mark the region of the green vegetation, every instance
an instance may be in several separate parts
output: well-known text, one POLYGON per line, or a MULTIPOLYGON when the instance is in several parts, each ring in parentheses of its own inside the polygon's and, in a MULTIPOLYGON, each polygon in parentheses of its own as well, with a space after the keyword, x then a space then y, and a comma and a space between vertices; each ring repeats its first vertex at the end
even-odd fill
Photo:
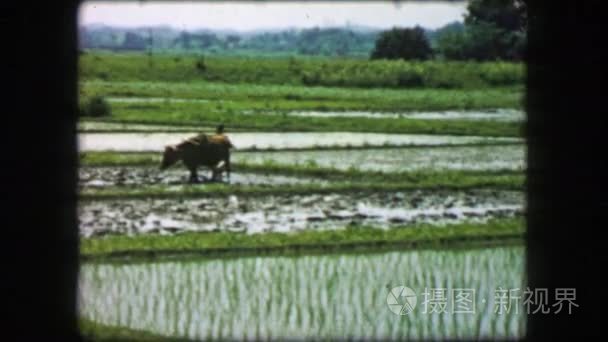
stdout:
MULTIPOLYGON (((412 89, 407 91, 394 89, 368 89, 292 86, 278 85, 236 84, 196 82, 146 81, 119 81, 83 80, 81 84, 81 96, 99 95, 137 98, 141 97, 143 111, 149 107, 145 101, 147 97, 167 98, 167 104, 171 98, 182 99, 199 99, 198 104, 213 102, 218 109, 232 102, 240 102, 245 105, 252 104, 260 108, 259 102, 265 103, 264 109, 280 109, 361 110, 410 111, 426 110, 512 108, 522 108, 523 86, 490 88, 464 90, 460 89, 412 89)), ((248 105, 237 109, 251 109, 248 105)))
MULTIPOLYGON (((308 109, 317 109, 326 105, 321 102, 296 102, 285 100, 270 100, 272 104, 260 101, 248 101, 228 103, 218 106, 212 103, 194 104, 190 103, 152 104, 148 105, 119 103, 113 104, 113 113, 111 120, 115 122, 126 123, 142 123, 168 125, 187 125, 210 126, 222 122, 227 126, 235 129, 256 131, 275 132, 345 132, 398 133, 423 134, 466 135, 500 137, 522 137, 521 122, 502 122, 487 120, 472 122, 468 120, 434 120, 412 119, 371 118, 363 117, 345 119, 338 117, 306 117, 259 113, 243 114, 246 108, 262 111, 266 109, 272 112, 279 110, 284 110, 291 106, 308 109)), ((339 102, 338 106, 346 105, 339 102)))
POLYGON ((366 226, 350 226, 341 230, 319 231, 301 231, 289 233, 276 233, 250 234, 226 232, 196 232, 165 236, 160 235, 110 236, 99 238, 82 238, 81 243, 81 256, 86 259, 101 259, 109 257, 133 257, 140 256, 147 257, 176 254, 219 255, 241 255, 249 253, 257 254, 270 252, 309 251, 318 251, 345 250, 357 248, 400 246, 401 247, 436 247, 446 244, 473 242, 487 242, 493 240, 523 239, 524 225, 521 218, 491 220, 486 223, 463 223, 439 227, 427 224, 417 224, 385 230, 366 226))
MULTIPOLYGON (((429 35, 420 27, 408 28, 396 28, 380 33, 374 50, 371 54, 372 59, 380 58, 393 59, 415 59, 422 60, 434 57, 440 60, 465 60, 488 61, 502 60, 517 61, 522 61, 527 37, 526 32, 527 8, 524 0, 469 0, 463 27, 449 24, 429 35), (429 36, 433 38, 434 42, 429 42, 429 36)), ((407 78, 408 82, 416 86, 418 80, 407 78)))
POLYGON ((159 166, 162 158, 161 153, 123 152, 82 152, 79 154, 80 160, 80 166, 159 166))
MULTIPOLYGON (((402 59, 425 60, 431 58, 433 51, 422 27, 417 26, 413 28, 395 28, 381 33, 376 41, 375 47, 371 54, 371 59, 402 59)), ((423 79, 408 79, 405 81, 415 86, 420 84, 423 79)))
POLYGON ((369 111, 392 112, 484 109, 505 108, 522 108, 523 68, 520 64, 498 62, 486 63, 442 62, 368 61, 348 59, 286 59, 214 57, 181 56, 177 61, 170 55, 149 56, 133 54, 104 55, 100 54, 86 54, 81 57, 81 97, 126 97, 133 100, 129 102, 111 102, 112 115, 104 120, 123 123, 212 126, 220 121, 236 129, 275 131, 337 131, 501 136, 521 136, 521 124, 516 122, 449 120, 429 120, 376 118, 294 117, 287 115, 288 111, 299 110, 332 111, 369 111), (163 101, 147 102, 150 97, 167 99, 163 101), (409 87, 407 91, 389 88, 409 87), (146 63, 151 57, 154 63, 146 63))
POLYGON ((83 315, 97 321, 110 321, 172 336, 185 336, 199 340, 285 340, 285 336, 295 336, 303 340, 337 340, 364 336, 368 339, 429 340, 463 339, 474 340, 496 337, 515 339, 525 336, 526 316, 525 310, 505 310, 499 314, 493 313, 492 306, 498 307, 497 289, 520 289, 525 269, 525 251, 520 240, 519 244, 481 248, 454 248, 450 245, 431 249, 418 250, 395 246, 394 250, 331 254, 257 257, 219 258, 211 260, 196 255, 168 260, 142 260, 85 263, 81 274, 86 295, 83 315), (442 314, 423 311, 422 294, 430 287, 443 288, 452 296, 450 289, 473 289, 477 304, 470 303, 470 314, 450 315, 448 309, 442 314), (392 288, 405 284, 419 295, 418 305, 410 314, 398 316, 387 307, 387 296, 392 288))
POLYGON ((522 86, 524 79, 524 66, 520 63, 498 62, 484 62, 428 61, 418 62, 398 60, 393 61, 381 60, 302 58, 206 57, 202 69, 200 56, 155 55, 151 56, 136 53, 100 54, 88 53, 80 57, 80 80, 170 82, 189 83, 193 82, 254 83, 260 85, 321 86, 359 88, 419 88, 478 89, 500 86, 522 86))
POLYGON ((108 102, 102 96, 96 95, 89 98, 85 97, 80 99, 79 110, 81 116, 98 117, 105 117, 111 115, 111 108, 108 102))
POLYGON ((127 328, 126 327, 110 326, 84 319, 81 318, 79 323, 81 336, 83 337, 84 341, 106 341, 110 342, 119 341, 148 341, 152 342, 156 341, 160 342, 189 341, 188 339, 181 339, 157 335, 149 332, 127 328))
POLYGON ((527 6, 523 0, 470 0, 468 4, 468 12, 465 17, 464 30, 446 32, 437 37, 437 52, 444 58, 452 60, 475 60, 479 61, 490 60, 522 60, 527 38, 526 34, 527 6))
POLYGON ((87 81, 81 84, 81 96, 87 97, 101 94, 106 97, 132 97, 142 98, 140 102, 112 102, 112 116, 106 119, 114 122, 175 125, 213 126, 218 122, 223 122, 231 128, 270 131, 337 131, 438 134, 494 136, 522 136, 521 124, 517 122, 503 122, 489 121, 400 119, 359 117, 346 120, 338 117, 294 117, 285 114, 289 111, 295 110, 342 111, 349 110, 398 112, 431 110, 501 108, 519 108, 521 104, 521 88, 497 88, 473 90, 459 90, 419 89, 406 91, 383 89, 364 90, 341 88, 240 84, 234 85, 216 83, 130 82, 87 81), (165 102, 145 102, 146 97, 154 97, 190 99, 200 99, 205 101, 165 102))

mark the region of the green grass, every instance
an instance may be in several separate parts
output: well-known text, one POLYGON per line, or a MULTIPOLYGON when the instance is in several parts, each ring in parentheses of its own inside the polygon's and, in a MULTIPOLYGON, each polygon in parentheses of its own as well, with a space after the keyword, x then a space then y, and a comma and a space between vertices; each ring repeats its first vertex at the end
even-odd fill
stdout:
POLYGON ((376 89, 366 90, 358 89, 246 84, 234 85, 207 83, 123 82, 86 81, 81 84, 81 97, 85 99, 93 96, 182 98, 189 99, 205 99, 209 102, 111 103, 112 116, 101 120, 115 122, 169 125, 214 126, 219 122, 224 122, 229 128, 271 131, 338 131, 402 133, 441 134, 497 136, 522 136, 521 124, 516 122, 474 121, 460 120, 436 120, 373 118, 359 117, 346 119, 338 117, 295 117, 282 114, 292 110, 345 111, 349 110, 393 112, 509 108, 521 108, 522 91, 518 88, 493 88, 473 90, 461 90, 424 89, 404 90, 376 89), (270 115, 261 113, 275 113, 270 115))
POLYGON ((346 107, 361 110, 387 110, 387 108, 371 108, 370 103, 361 103, 364 108, 357 108, 356 101, 344 103, 317 101, 295 101, 275 99, 266 101, 251 100, 232 102, 218 106, 215 102, 203 103, 134 104, 130 103, 112 103, 112 114, 106 121, 126 123, 173 125, 212 126, 220 122, 233 129, 274 132, 328 132, 337 131, 387 133, 435 134, 458 135, 499 136, 517 137, 522 135, 520 122, 500 122, 488 120, 471 121, 467 120, 440 120, 406 119, 355 117, 348 118, 332 117, 308 117, 257 113, 244 114, 247 110, 277 112, 294 109, 327 110, 335 109, 342 110, 346 107), (335 108, 336 103, 340 108, 335 108))
MULTIPOLYGON (((400 90, 394 89, 368 89, 295 86, 285 85, 231 84, 200 82, 125 81, 124 81, 80 80, 80 95, 85 98, 96 95, 120 97, 150 97, 190 99, 202 99, 210 102, 197 102, 195 107, 207 111, 237 111, 245 109, 272 110, 363 110, 398 111, 504 108, 522 108, 523 86, 473 89, 436 89, 432 88, 400 90)), ((161 102, 152 104, 140 103, 131 103, 127 105, 147 110, 170 104, 161 102)))
POLYGON ((166 342, 173 341, 189 341, 191 340, 166 337, 148 332, 124 327, 110 326, 84 319, 80 319, 80 331, 84 341, 106 341, 110 342, 119 341, 151 341, 149 342, 160 341, 166 342))
MULTIPOLYGON (((99 95, 121 97, 144 97, 194 99, 216 101, 215 106, 225 106, 232 102, 241 102, 245 104, 253 104, 262 109, 269 109, 366 110, 393 110, 398 111, 490 108, 522 108, 523 86, 471 89, 440 89, 432 88, 403 90, 391 89, 368 89, 294 86, 288 85, 234 84, 203 82, 124 81, 81 80, 80 87, 81 96, 99 95)), ((236 110, 242 107, 231 107, 236 110)))
POLYGON ((154 66, 150 66, 148 57, 135 54, 87 54, 81 57, 80 72, 80 95, 82 103, 93 96, 141 98, 154 97, 206 100, 202 102, 111 103, 112 116, 101 120, 126 123, 177 125, 213 126, 221 122, 234 129, 274 131, 338 131, 500 136, 522 136, 520 123, 491 121, 391 119, 383 118, 292 117, 284 114, 293 110, 338 111, 373 111, 392 112, 522 108, 523 86, 522 65, 505 63, 373 61, 323 58, 298 61, 295 68, 289 59, 263 58, 207 58, 208 71, 201 73, 192 69, 198 57, 188 56, 179 57, 163 55, 152 58, 154 66), (405 76, 423 79, 421 86, 401 88, 394 83, 405 76))
POLYGON ((462 223, 440 227, 427 224, 418 224, 388 229, 380 229, 368 226, 353 226, 340 230, 316 231, 303 231, 288 233, 279 233, 249 234, 226 232, 193 232, 168 236, 150 235, 125 236, 121 235, 92 238, 82 238, 81 243, 81 256, 86 260, 98 260, 107 258, 164 256, 189 254, 221 256, 298 251, 330 251, 347 250, 351 248, 401 246, 417 247, 426 246, 441 246, 446 244, 484 242, 495 240, 509 240, 522 238, 525 231, 523 218, 494 219, 486 223, 462 223))
POLYGON ((91 52, 80 56, 79 69, 81 78, 87 80, 96 79, 114 81, 157 81, 178 82, 203 81, 234 83, 275 84, 372 88, 376 87, 389 88, 479 88, 509 85, 523 85, 525 72, 523 63, 493 62, 481 62, 429 61, 422 62, 377 60, 373 61, 357 58, 306 58, 204 57, 205 71, 195 67, 200 60, 200 56, 176 55, 157 55, 150 57, 142 53, 120 53, 108 54, 91 52))
POLYGON ((79 152, 80 166, 159 166, 162 158, 162 154, 158 153, 134 152, 79 152))

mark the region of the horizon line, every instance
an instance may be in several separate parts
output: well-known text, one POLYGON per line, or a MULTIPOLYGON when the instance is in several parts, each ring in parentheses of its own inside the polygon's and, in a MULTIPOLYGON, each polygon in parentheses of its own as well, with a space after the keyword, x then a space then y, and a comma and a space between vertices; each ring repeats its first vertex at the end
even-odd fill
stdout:
POLYGON ((383 30, 389 30, 396 27, 399 28, 407 28, 420 27, 429 30, 437 30, 448 25, 455 23, 463 23, 463 20, 454 20, 438 28, 430 28, 420 24, 405 26, 394 25, 390 27, 382 27, 353 23, 330 25, 298 26, 282 27, 278 26, 274 27, 264 27, 248 29, 226 28, 196 27, 185 28, 163 23, 149 25, 125 26, 96 22, 79 24, 78 27, 96 26, 127 30, 131 30, 157 28, 168 28, 177 31, 185 32, 199 31, 203 30, 208 31, 230 31, 242 33, 246 33, 260 31, 279 31, 300 30, 313 29, 317 28, 324 29, 357 27, 382 31, 383 30))

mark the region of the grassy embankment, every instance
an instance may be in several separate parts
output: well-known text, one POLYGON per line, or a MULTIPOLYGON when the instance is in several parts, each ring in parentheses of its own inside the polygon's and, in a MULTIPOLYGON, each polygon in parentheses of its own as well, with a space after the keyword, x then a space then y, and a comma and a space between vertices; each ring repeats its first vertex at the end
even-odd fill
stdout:
POLYGON ((82 238, 81 243, 81 257, 87 261, 100 261, 114 259, 118 260, 191 255, 196 256, 233 256, 256 255, 279 253, 283 254, 315 253, 319 252, 324 253, 335 251, 343 252, 351 250, 373 250, 379 248, 410 248, 466 245, 471 246, 477 244, 521 242, 525 232, 523 219, 519 218, 493 219, 486 223, 461 223, 440 227, 428 224, 417 224, 387 229, 381 229, 365 226, 350 226, 340 230, 316 231, 301 231, 289 233, 277 233, 251 234, 227 232, 200 232, 184 233, 170 236, 152 235, 125 236, 121 235, 91 238, 82 238))

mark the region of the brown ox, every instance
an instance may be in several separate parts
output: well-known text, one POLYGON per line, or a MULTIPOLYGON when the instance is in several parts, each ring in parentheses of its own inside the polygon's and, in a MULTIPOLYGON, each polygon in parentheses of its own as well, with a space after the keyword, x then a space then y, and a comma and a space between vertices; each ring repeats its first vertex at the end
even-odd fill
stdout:
POLYGON ((230 146, 226 144, 210 141, 206 135, 202 134, 198 136, 184 141, 176 145, 169 145, 165 147, 161 164, 159 169, 164 170, 179 161, 183 163, 190 172, 190 182, 198 182, 197 170, 199 166, 205 166, 211 169, 212 173, 212 180, 218 180, 218 175, 221 181, 221 173, 226 170, 228 182, 230 178, 231 169, 230 164, 230 146))

